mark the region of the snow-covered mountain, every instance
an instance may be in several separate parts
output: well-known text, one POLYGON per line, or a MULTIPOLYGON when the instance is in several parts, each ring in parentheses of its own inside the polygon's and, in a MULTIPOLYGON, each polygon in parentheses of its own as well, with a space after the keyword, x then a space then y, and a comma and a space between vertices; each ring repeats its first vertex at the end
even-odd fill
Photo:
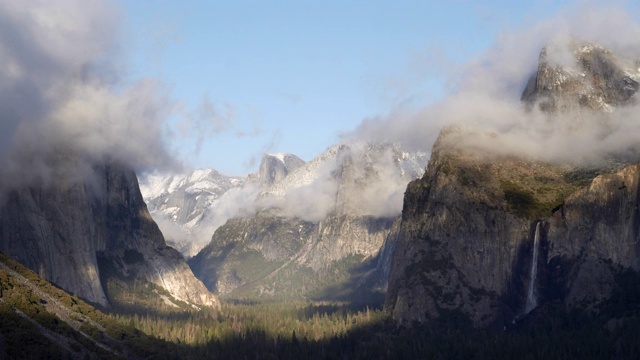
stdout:
POLYGON ((261 207, 275 207, 281 210, 285 216, 298 217, 308 221, 318 222, 330 212, 347 213, 351 215, 392 216, 399 215, 402 207, 402 195, 408 182, 420 176, 424 171, 428 158, 426 153, 411 153, 404 150, 397 144, 364 142, 354 142, 334 145, 312 160, 293 171, 287 176, 261 192, 261 207))
POLYGON ((178 174, 156 172, 143 175, 140 179, 140 188, 151 215, 158 224, 162 231, 168 244, 177 249, 186 257, 194 256, 210 239, 211 235, 217 226, 221 225, 227 219, 213 219, 209 216, 209 210, 228 190, 241 187, 244 183, 244 178, 227 176, 212 169, 197 169, 192 171, 178 174))
POLYGON ((398 145, 358 142, 334 145, 308 163, 293 154, 265 154, 257 171, 244 178, 226 176, 212 169, 200 169, 178 174, 162 173, 152 173, 143 175, 140 180, 140 187, 151 214, 161 229, 168 243, 188 258, 193 256, 210 242, 215 231, 229 219, 237 217, 250 217, 263 210, 271 209, 282 216, 318 223, 330 214, 383 217, 394 217, 400 214, 404 189, 409 181, 420 176, 426 164, 427 154, 412 153, 402 150, 398 145))
POLYGON ((246 178, 227 176, 213 169, 198 169, 182 173, 160 173, 156 172, 143 175, 140 179, 140 188, 152 216, 162 230, 167 242, 188 258, 194 255, 209 242, 214 231, 232 217, 253 214, 257 206, 255 200, 258 193, 286 177, 289 173, 305 163, 302 159, 292 154, 281 153, 277 154, 265 154, 262 160, 258 171, 247 176, 246 178))

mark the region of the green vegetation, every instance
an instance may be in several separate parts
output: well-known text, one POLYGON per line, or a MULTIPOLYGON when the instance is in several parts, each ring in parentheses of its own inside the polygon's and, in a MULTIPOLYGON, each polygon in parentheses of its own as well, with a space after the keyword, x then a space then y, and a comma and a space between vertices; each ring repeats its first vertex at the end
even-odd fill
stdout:
POLYGON ((540 177, 535 177, 527 183, 520 182, 520 184, 507 180, 500 180, 500 187, 511 210, 517 216, 532 220, 538 219, 549 216, 552 210, 563 204, 565 198, 577 190, 582 182, 565 182, 566 177, 559 179, 552 179, 540 177), (528 185, 528 189, 523 187, 528 185))
POLYGON ((382 311, 366 307, 362 309, 339 303, 301 303, 235 304, 224 303, 221 310, 206 310, 157 314, 153 313, 129 315, 114 315, 120 322, 130 324, 144 332, 172 342, 193 345, 205 345, 212 341, 221 342, 235 338, 242 339, 257 333, 264 334, 266 337, 283 341, 292 340, 295 333, 296 338, 311 341, 319 341, 333 337, 343 337, 348 335, 350 331, 380 322, 386 319, 382 311))
POLYGON ((608 326, 603 320, 581 312, 566 313, 561 304, 551 305, 553 316, 534 324, 518 323, 505 330, 472 329, 464 314, 452 309, 441 321, 410 328, 397 327, 382 310, 351 308, 343 304, 263 304, 259 305, 225 305, 220 312, 177 313, 172 315, 118 316, 119 321, 131 324, 147 333, 181 346, 176 350, 179 355, 194 358, 286 359, 427 359, 435 358, 458 359, 545 359, 570 358, 591 359, 614 358, 637 358, 640 354, 640 326, 635 315, 619 321, 615 327, 608 326))
POLYGON ((292 303, 310 300, 318 301, 335 300, 353 300, 358 297, 369 297, 379 295, 368 293, 355 283, 354 279, 359 279, 355 274, 369 270, 368 263, 363 263, 364 258, 360 255, 349 255, 338 261, 332 262, 328 267, 317 272, 307 266, 295 262, 269 261, 258 251, 245 248, 241 250, 230 254, 224 264, 218 269, 219 273, 233 274, 244 283, 229 293, 220 296, 224 301, 249 303, 256 302, 283 302, 292 303))
POLYGON ((511 210, 516 216, 533 220, 549 216, 554 208, 562 204, 565 196, 560 194, 556 199, 556 201, 550 201, 544 202, 537 200, 537 197, 533 193, 510 181, 500 181, 501 188, 504 193, 504 196, 511 210))
POLYGON ((446 181, 454 181, 466 190, 464 197, 474 203, 484 203, 489 209, 503 208, 520 218, 534 220, 550 216, 553 210, 562 205, 567 197, 581 188, 587 185, 597 176, 601 174, 611 173, 620 169, 622 164, 605 164, 597 168, 580 168, 572 166, 554 164, 508 156, 503 156, 487 158, 481 155, 460 150, 447 149, 439 154, 440 165, 438 169, 442 174, 446 175, 446 181))

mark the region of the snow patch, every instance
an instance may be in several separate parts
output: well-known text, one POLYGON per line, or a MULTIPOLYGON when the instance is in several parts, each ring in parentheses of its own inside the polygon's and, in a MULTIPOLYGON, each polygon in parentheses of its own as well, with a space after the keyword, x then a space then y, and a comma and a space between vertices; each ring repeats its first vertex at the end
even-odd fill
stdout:
POLYGON ((265 155, 270 156, 278 159, 280 162, 285 163, 285 158, 290 155, 287 153, 277 153, 273 154, 267 154, 265 155))

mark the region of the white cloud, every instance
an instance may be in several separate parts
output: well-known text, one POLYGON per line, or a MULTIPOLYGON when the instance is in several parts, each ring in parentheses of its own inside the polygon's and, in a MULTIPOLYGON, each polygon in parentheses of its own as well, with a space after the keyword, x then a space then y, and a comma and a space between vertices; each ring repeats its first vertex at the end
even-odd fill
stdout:
POLYGON ((460 125, 467 130, 484 131, 500 136, 485 137, 480 135, 457 139, 457 141, 471 142, 489 152, 535 156, 546 160, 568 162, 597 161, 613 152, 626 152, 637 147, 637 140, 640 136, 638 121, 638 106, 619 108, 603 122, 603 115, 567 114, 548 116, 537 111, 527 112, 519 99, 529 77, 537 70, 539 52, 545 44, 550 44, 548 58, 555 65, 575 64, 565 46, 570 38, 591 41, 602 45, 622 57, 640 60, 640 26, 623 7, 599 6, 580 1, 568 7, 555 17, 521 29, 509 30, 498 37, 493 46, 480 57, 471 61, 463 67, 460 74, 450 74, 455 81, 455 90, 440 103, 415 111, 399 109, 383 117, 364 120, 350 135, 357 138, 400 142, 412 148, 429 151, 443 126, 460 125), (581 117, 579 127, 576 121, 577 115, 581 117))
POLYGON ((69 179, 86 175, 91 162, 108 158, 138 169, 178 165, 167 149, 168 130, 167 120, 176 105, 169 98, 163 85, 148 79, 136 81, 123 81, 119 55, 119 13, 111 2, 75 0, 21 2, 2 0, 0 6, 0 80, 0 184, 6 186, 43 183, 62 176, 69 179))

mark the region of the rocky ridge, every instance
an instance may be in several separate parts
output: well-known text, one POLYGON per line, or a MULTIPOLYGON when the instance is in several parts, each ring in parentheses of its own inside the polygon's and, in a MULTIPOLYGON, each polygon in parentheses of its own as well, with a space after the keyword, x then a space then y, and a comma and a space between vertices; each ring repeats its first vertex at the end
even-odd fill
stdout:
POLYGON ((635 101, 634 96, 640 85, 640 62, 628 60, 614 56, 611 51, 597 44, 571 39, 568 44, 560 43, 551 43, 544 47, 541 52, 537 72, 530 79, 521 97, 526 103, 536 103, 545 111, 551 112, 558 111, 565 112, 574 111, 579 109, 609 111, 614 107, 627 105, 635 101))

